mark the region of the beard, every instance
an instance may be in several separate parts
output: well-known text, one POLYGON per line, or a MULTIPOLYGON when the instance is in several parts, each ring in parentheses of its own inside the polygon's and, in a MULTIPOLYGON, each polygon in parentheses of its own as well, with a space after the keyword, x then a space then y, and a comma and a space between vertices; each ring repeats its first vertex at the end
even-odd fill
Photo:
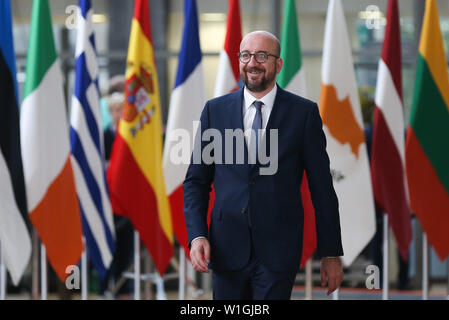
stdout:
POLYGON ((255 71, 260 72, 264 72, 265 70, 255 67, 251 68, 245 68, 241 74, 241 76, 245 85, 249 91, 256 92, 262 92, 267 89, 268 86, 274 81, 275 77, 275 72, 266 74, 264 74, 262 78, 259 80, 251 82, 250 81, 247 74, 249 72, 255 71))

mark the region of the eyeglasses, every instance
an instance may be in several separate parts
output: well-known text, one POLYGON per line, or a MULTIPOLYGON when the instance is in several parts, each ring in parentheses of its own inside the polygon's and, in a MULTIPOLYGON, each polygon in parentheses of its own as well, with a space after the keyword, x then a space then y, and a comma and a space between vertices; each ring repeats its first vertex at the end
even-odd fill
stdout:
POLYGON ((238 53, 239 59, 241 63, 246 64, 250 62, 252 56, 254 56, 256 61, 259 63, 265 63, 268 59, 269 56, 272 56, 276 58, 277 59, 280 57, 264 51, 259 51, 253 54, 250 53, 245 51, 246 52, 240 52, 238 53))

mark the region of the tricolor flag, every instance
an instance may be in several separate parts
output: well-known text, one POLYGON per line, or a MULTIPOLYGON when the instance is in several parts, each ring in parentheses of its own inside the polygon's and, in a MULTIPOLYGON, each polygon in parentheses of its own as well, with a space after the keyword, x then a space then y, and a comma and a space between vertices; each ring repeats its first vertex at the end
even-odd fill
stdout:
POLYGON ((284 7, 284 18, 282 26, 281 39, 281 57, 283 60, 283 66, 281 71, 277 77, 277 81, 281 87, 291 92, 304 97, 306 94, 306 90, 304 70, 302 62, 302 56, 300 38, 296 7, 294 0, 285 0, 284 7))
POLYGON ((106 185, 103 140, 100 105, 100 95, 98 85, 98 75, 99 71, 96 56, 95 42, 92 18, 93 12, 90 0, 79 0, 79 12, 77 23, 76 66, 75 89, 72 101, 70 122, 71 126, 70 130, 72 161, 82 222, 83 233, 86 240, 88 254, 99 275, 103 279, 112 260, 115 247, 115 233, 111 206, 106 185))
POLYGON ((322 74, 322 81, 320 101, 320 111, 327 140, 327 149, 330 159, 330 166, 336 192, 338 197, 343 248, 344 252, 343 263, 347 266, 352 263, 374 235, 376 227, 375 222, 375 213, 368 157, 363 127, 361 110, 353 66, 350 43, 343 10, 340 0, 330 0, 326 19, 323 51, 322 74))
POLYGON ((107 174, 113 211, 130 219, 151 255, 159 274, 164 274, 173 255, 173 234, 169 203, 166 191, 162 163, 162 130, 161 109, 157 74, 151 32, 150 15, 148 0, 136 0, 135 4, 128 50, 125 90, 125 103, 111 155, 110 162, 107 174))
POLYGON ((376 104, 374 122, 373 138, 371 154, 371 169, 374 197, 382 211, 389 216, 389 223, 392 227, 399 251, 403 259, 407 261, 410 244, 412 239, 411 214, 408 202, 408 193, 405 176, 404 125, 404 118, 402 92, 401 61, 401 50, 399 12, 397 0, 389 0, 387 12, 387 22, 381 58, 379 62, 377 85, 375 100, 376 104))
MULTIPOLYGON (((284 17, 281 36, 281 57, 283 60, 283 67, 277 78, 278 84, 283 88, 291 92, 304 97, 306 93, 304 70, 302 66, 302 54, 301 50, 299 29, 298 25, 296 8, 294 0, 286 0, 284 4, 284 17)), ((304 210, 303 247, 302 253, 301 266, 304 267, 306 262, 313 254, 316 249, 316 238, 315 215, 305 171, 301 185, 301 194, 304 210)))
POLYGON ((65 281, 67 266, 77 264, 81 256, 82 246, 82 237, 81 222, 70 155, 69 134, 63 88, 63 80, 53 38, 53 34, 50 10, 47 0, 34 0, 33 5, 30 32, 30 40, 27 58, 25 87, 20 119, 21 142, 23 165, 28 207, 30 218, 46 248, 48 258, 56 273, 62 281, 65 281))
POLYGON ((18 284, 28 264, 31 253, 31 242, 26 223, 28 219, 20 143, 19 114, 18 88, 16 79, 15 53, 13 44, 11 10, 9 1, 0 1, 0 8, 0 135, 0 236, 1 256, 10 274, 14 285, 18 284))
POLYGON ((409 186, 410 201, 412 210, 420 221, 429 241, 442 261, 448 257, 449 253, 449 100, 449 83, 446 59, 440 27, 436 0, 427 0, 419 48, 414 94, 412 105, 409 125, 407 133, 405 153, 407 178, 409 186))
POLYGON ((227 16, 227 29, 225 39, 224 48, 220 51, 219 64, 215 86, 214 97, 217 97, 231 92, 238 89, 240 80, 239 65, 238 55, 240 43, 242 38, 241 16, 240 11, 239 0, 229 0, 229 6, 227 16))
MULTIPOLYGON (((191 152, 186 152, 183 159, 176 160, 178 156, 179 137, 175 137, 176 129, 183 129, 190 133, 190 142, 194 134, 193 122, 199 120, 205 102, 204 85, 204 80, 202 60, 202 55, 200 47, 196 0, 185 0, 184 7, 184 11, 185 21, 181 48, 175 85, 171 97, 169 112, 166 130, 166 135, 163 160, 166 186, 170 201, 174 233, 178 241, 185 251, 187 257, 190 257, 188 246, 188 241, 183 210, 183 197, 182 184, 185 178, 190 158, 191 152)), ((193 150, 192 144, 190 149, 193 150)))

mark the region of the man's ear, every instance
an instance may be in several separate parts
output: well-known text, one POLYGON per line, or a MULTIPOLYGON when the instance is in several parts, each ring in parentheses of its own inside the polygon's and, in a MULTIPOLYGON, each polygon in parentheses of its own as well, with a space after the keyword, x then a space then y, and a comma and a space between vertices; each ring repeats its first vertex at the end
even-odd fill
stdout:
POLYGON ((276 61, 276 70, 277 74, 279 74, 282 68, 283 64, 283 60, 282 58, 278 58, 276 61))

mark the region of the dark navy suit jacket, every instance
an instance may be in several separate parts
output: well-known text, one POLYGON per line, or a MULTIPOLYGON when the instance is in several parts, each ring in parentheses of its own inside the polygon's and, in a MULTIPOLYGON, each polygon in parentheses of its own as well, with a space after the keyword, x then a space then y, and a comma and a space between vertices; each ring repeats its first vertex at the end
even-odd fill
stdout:
MULTIPOLYGON (((304 169, 307 173, 308 181, 316 216, 317 244, 317 254, 321 257, 343 255, 337 197, 333 186, 322 123, 316 103, 288 92, 278 87, 274 104, 266 129, 267 150, 270 150, 270 129, 278 129, 278 169, 274 175, 260 175, 259 164, 254 165, 248 164, 245 146, 245 162, 241 164, 225 164, 225 146, 223 142, 221 164, 190 163, 183 186, 184 198, 184 211, 189 243, 198 236, 207 237, 211 245, 211 269, 227 271, 242 269, 249 261, 252 243, 256 254, 270 271, 298 270, 301 258, 304 217, 304 212, 301 199, 300 186, 304 169), (208 201, 212 182, 215 190, 215 201, 211 216, 210 229, 207 224, 208 201)), ((217 129, 225 138, 225 129, 243 129, 242 107, 243 101, 243 89, 208 101, 203 109, 201 117, 201 133, 210 128, 217 129)), ((203 141, 201 147, 203 151, 209 141, 203 141)), ((236 161, 236 143, 233 156, 236 161)), ((214 156, 218 157, 218 151, 214 156)))

